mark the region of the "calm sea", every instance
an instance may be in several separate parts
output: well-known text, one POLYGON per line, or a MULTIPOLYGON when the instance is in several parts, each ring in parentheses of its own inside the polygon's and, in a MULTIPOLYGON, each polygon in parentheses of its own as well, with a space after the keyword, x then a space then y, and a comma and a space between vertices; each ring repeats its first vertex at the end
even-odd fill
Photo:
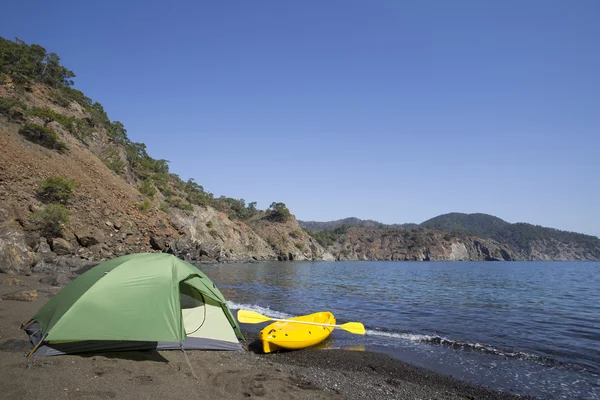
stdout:
POLYGON ((319 349, 342 348, 383 352, 402 360, 498 390, 548 399, 600 399, 600 263, 576 262, 274 262, 270 263, 205 265, 200 267, 217 285, 229 301, 232 309, 245 308, 280 318, 327 310, 334 313, 339 323, 354 321, 363 322, 367 329, 367 336, 353 335, 342 330, 335 330, 333 336, 319 349))

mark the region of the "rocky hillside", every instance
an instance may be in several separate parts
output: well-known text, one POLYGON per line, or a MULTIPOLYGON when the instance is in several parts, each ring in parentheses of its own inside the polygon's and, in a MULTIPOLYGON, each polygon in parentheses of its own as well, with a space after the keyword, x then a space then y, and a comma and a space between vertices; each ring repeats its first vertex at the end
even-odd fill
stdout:
POLYGON ((0 39, 0 177, 0 272, 23 273, 42 271, 57 265, 67 268, 77 269, 104 259, 133 252, 167 251, 194 262, 334 259, 315 240, 303 231, 283 203, 274 203, 269 210, 258 210, 255 203, 224 197, 216 198, 193 180, 185 182, 169 171, 167 160, 154 160, 147 152, 144 144, 130 141, 122 123, 110 120, 103 107, 72 87, 73 73, 60 65, 58 57, 39 46, 0 39))
POLYGON ((369 260, 392 261, 467 261, 471 260, 488 261, 508 261, 516 259, 515 255, 508 247, 490 239, 484 239, 467 235, 455 235, 433 230, 420 228, 402 229, 350 227, 342 227, 334 230, 317 233, 311 232, 317 240, 327 247, 337 260, 369 260))
POLYGON ((438 216, 422 223, 421 226, 446 232, 471 235, 493 239, 510 247, 519 259, 532 260, 600 260, 600 239, 594 236, 543 227, 526 223, 509 223, 497 217, 485 214, 450 213, 438 216))
POLYGON ((351 218, 328 222, 299 222, 312 236, 339 258, 361 259, 370 257, 388 259, 396 254, 407 259, 445 259, 450 254, 455 254, 456 243, 465 244, 469 255, 468 259, 555 260, 600 260, 600 239, 596 237, 523 223, 512 224, 491 215, 452 213, 438 216, 420 224, 385 225, 374 221, 365 221, 355 218, 351 218), (436 247, 445 249, 431 257, 426 256, 426 249, 436 247), (346 243, 348 237, 353 237, 355 244, 360 243, 358 251, 352 251, 353 246, 346 243), (482 245, 490 250, 491 257, 477 251, 482 245), (420 243, 416 245, 401 239, 412 236, 420 243), (380 239, 391 237, 397 238, 393 241, 380 239))

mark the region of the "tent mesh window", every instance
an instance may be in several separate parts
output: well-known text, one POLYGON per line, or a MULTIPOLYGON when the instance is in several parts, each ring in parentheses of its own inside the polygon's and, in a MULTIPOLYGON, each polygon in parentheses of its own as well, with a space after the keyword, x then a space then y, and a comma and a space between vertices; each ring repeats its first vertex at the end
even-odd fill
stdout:
POLYGON ((180 288, 180 303, 182 309, 187 309, 196 308, 204 305, 203 296, 202 294, 193 288, 186 284, 181 283, 180 288))

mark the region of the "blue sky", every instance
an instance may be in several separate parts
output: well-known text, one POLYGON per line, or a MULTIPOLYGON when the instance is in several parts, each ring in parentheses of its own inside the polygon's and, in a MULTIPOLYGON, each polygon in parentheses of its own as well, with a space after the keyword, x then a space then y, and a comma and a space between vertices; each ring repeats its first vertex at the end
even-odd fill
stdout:
POLYGON ((512 222, 527 222, 600 236, 600 23, 600 2, 594 0, 562 1, 274 1, 206 1, 105 1, 11 2, 4 6, 0 36, 37 43, 60 55, 64 64, 77 74, 76 87, 104 105, 111 119, 123 121, 132 140, 146 143, 152 157, 170 160, 171 171, 186 179, 192 177, 212 193, 257 201, 263 209, 273 201, 284 201, 300 220, 329 220, 352 216, 389 223, 419 222, 445 212, 485 212, 512 222))

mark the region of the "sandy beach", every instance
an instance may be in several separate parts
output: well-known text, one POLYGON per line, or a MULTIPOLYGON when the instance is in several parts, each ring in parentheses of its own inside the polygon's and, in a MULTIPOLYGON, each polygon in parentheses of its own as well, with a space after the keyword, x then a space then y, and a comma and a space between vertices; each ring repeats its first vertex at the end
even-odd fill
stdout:
MULTIPOLYGON (((146 351, 47 357, 36 357, 28 360, 24 357, 32 347, 25 333, 19 329, 42 305, 61 288, 39 283, 40 276, 17 277, 24 286, 0 285, 0 296, 21 290, 37 289, 38 299, 30 302, 9 300, 0 300, 0 397, 8 399, 44 398, 49 399, 136 399, 163 398, 236 399, 258 397, 266 399, 292 398, 297 399, 508 399, 519 398, 508 394, 494 392, 396 360, 379 353, 345 350, 299 351, 264 355, 251 352, 227 352, 187 351, 189 360, 198 379, 195 378, 181 351, 146 351)), ((254 334, 246 332, 250 345, 256 338, 254 334)), ((0 281, 10 277, 0 273, 0 281)))

